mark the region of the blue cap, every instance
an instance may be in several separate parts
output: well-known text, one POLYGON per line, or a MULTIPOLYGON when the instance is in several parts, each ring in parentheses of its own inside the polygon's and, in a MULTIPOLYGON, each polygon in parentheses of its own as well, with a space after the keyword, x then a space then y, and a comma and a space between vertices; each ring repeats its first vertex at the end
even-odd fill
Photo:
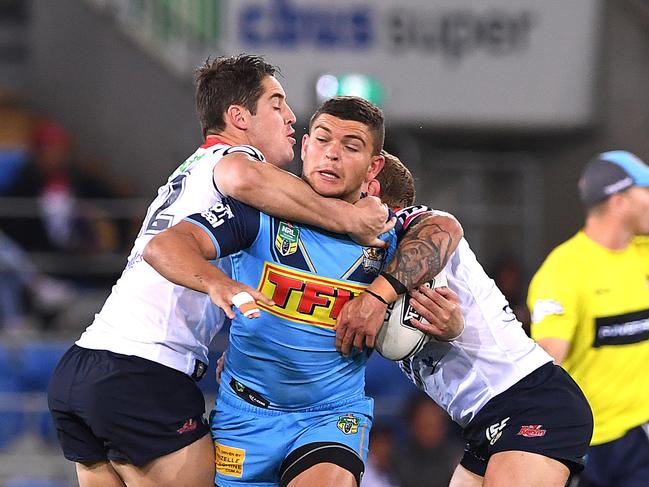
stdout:
POLYGON ((587 164, 582 172, 579 182, 579 191, 582 202, 588 206, 592 206, 605 200, 612 195, 625 190, 633 186, 649 187, 649 166, 636 156, 628 151, 617 150, 602 153, 598 155, 587 164))

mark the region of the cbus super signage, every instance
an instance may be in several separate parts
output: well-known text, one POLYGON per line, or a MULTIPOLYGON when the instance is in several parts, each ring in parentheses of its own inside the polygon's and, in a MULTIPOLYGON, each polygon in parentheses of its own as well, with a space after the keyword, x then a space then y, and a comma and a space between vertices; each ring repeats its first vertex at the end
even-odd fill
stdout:
POLYGON ((225 52, 253 52, 263 54, 282 69, 282 80, 294 109, 303 116, 310 114, 316 102, 315 83, 324 73, 338 76, 360 74, 379 81, 383 90, 383 107, 392 122, 468 126, 526 126, 538 128, 571 128, 592 122, 597 38, 602 0, 571 0, 569 6, 561 0, 341 0, 230 0, 227 5, 221 49, 225 52))
POLYGON ((338 50, 363 51, 375 48, 383 48, 390 51, 404 51, 411 50, 429 53, 439 53, 448 59, 458 59, 478 49, 497 55, 506 55, 526 48, 529 44, 530 33, 534 26, 535 9, 515 6, 509 9, 470 10, 461 6, 447 9, 429 9, 409 7, 407 2, 400 6, 381 10, 374 4, 347 4, 339 6, 324 6, 313 3, 302 5, 290 0, 271 0, 266 2, 245 4, 239 12, 238 25, 238 34, 241 44, 252 48, 305 49, 311 48, 320 51, 338 50))
POLYGON ((266 48, 273 47, 289 49, 295 49, 309 46, 324 50, 333 49, 366 49, 373 46, 376 28, 372 15, 372 9, 368 5, 344 6, 338 7, 313 4, 301 6, 289 0, 273 0, 265 3, 251 3, 243 6, 239 13, 239 38, 242 44, 255 48, 266 48))

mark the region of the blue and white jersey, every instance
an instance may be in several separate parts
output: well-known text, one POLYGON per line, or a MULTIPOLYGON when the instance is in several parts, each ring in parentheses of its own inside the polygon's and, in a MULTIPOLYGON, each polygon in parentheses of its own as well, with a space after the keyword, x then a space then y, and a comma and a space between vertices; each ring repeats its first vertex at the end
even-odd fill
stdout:
POLYGON ((194 371, 197 359, 207 364, 208 345, 222 325, 224 316, 222 310, 215 308, 205 294, 174 284, 163 277, 143 259, 142 254, 148 241, 161 231, 176 224, 188 215, 204 210, 222 199, 222 195, 215 186, 213 178, 214 167, 226 155, 233 152, 243 152, 260 161, 265 159, 258 150, 249 146, 231 146, 220 141, 214 140, 203 145, 172 173, 165 184, 159 188, 158 194, 149 207, 140 232, 136 239, 124 271, 112 290, 102 309, 76 343, 83 348, 106 350, 126 355, 133 355, 159 363, 191 375, 194 371))
MULTIPOLYGON (((346 236, 329 233, 323 230, 274 218, 229 198, 205 212, 190 216, 187 220, 202 227, 212 238, 219 257, 231 255, 232 278, 259 290, 276 303, 271 307, 260 303, 261 317, 256 319, 243 318, 239 311, 230 328, 230 342, 221 384, 229 384, 233 379, 258 393, 273 408, 290 410, 307 408, 364 395, 364 369, 367 359, 366 350, 344 357, 335 349, 335 323, 343 305, 371 283, 385 264, 391 251, 360 246, 346 236)), ((384 236, 390 241, 393 250, 396 245, 396 234, 393 230, 384 236)))
MULTIPOLYGON (((520 380, 552 359, 539 345, 525 334, 521 324, 516 318, 505 297, 481 266, 466 240, 462 239, 444 269, 448 283, 448 287, 458 294, 465 325, 464 333, 454 342, 440 342, 433 339, 415 356, 400 363, 401 369, 417 386, 423 390, 460 425, 464 428, 490 399, 508 389, 520 380)), ((401 214, 411 221, 421 211, 431 211, 424 207, 401 214)))

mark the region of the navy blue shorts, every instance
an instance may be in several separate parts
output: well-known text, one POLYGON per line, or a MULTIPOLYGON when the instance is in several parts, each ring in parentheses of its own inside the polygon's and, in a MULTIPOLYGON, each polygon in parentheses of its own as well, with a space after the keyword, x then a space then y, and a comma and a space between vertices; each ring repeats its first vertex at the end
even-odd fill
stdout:
POLYGON ((185 447, 209 433, 209 427, 204 416, 205 409, 204 396, 192 378, 176 370, 142 358, 117 354, 109 351, 85 349, 74 345, 64 355, 54 371, 48 390, 48 403, 65 457, 70 460, 86 464, 110 460, 142 466, 157 458, 185 447))
POLYGON ((489 458, 496 453, 507 451, 522 451, 534 453, 558 460, 567 466, 571 472, 580 472, 583 467, 583 460, 592 436, 593 420, 591 409, 581 390, 573 380, 561 367, 548 363, 525 377, 509 389, 493 398, 483 407, 464 430, 463 435, 467 443, 461 465, 479 476, 484 476, 489 458))
POLYGON ((587 452, 585 468, 581 475, 579 487, 647 487, 649 483, 649 422, 643 426, 639 426, 630 430, 622 437, 614 441, 590 447, 587 452))

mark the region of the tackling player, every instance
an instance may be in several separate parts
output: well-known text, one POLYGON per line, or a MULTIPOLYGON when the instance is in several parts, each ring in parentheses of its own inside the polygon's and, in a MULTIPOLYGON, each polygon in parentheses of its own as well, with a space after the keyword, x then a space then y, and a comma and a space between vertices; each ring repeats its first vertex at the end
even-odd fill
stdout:
MULTIPOLYGON (((123 273, 93 323, 61 360, 53 375, 48 392, 48 401, 65 457, 75 462, 80 486, 142 486, 213 485, 214 450, 204 416, 204 397, 196 384, 207 368, 207 346, 223 320, 202 320, 209 299, 203 294, 172 284, 153 270, 141 257, 145 244, 155 235, 191 214, 220 202, 223 194, 231 194, 270 213, 323 226, 331 231, 354 232, 355 237, 367 243, 377 243, 376 236, 386 229, 387 210, 376 199, 367 198, 357 207, 346 202, 321 197, 298 178, 271 165, 286 166, 293 158, 295 116, 286 101, 284 90, 275 77, 275 68, 256 56, 244 55, 217 59, 198 70, 196 100, 205 143, 171 175, 150 206, 123 273), (262 164, 265 155, 272 164, 262 164)), ((268 303, 260 292, 231 280, 220 291, 220 303, 231 303, 232 296, 243 290, 268 303)))
MULTIPOLYGON (((364 331, 362 325, 367 326, 366 334, 375 333, 383 321, 387 305, 408 289, 416 289, 410 302, 431 325, 415 322, 422 331, 438 336, 440 327, 462 334, 451 342, 432 340, 415 356, 400 363, 401 370, 422 389, 462 427, 467 446, 464 455, 451 480, 450 487, 477 487, 483 485, 510 487, 563 487, 571 471, 578 472, 583 468, 583 458, 592 434, 593 422, 589 405, 580 389, 564 370, 552 363, 552 357, 525 334, 503 295, 481 266, 463 237, 445 267, 450 292, 417 285, 435 275, 422 273, 419 263, 432 253, 422 244, 418 245, 418 259, 395 259, 370 287, 380 299, 366 292, 344 306, 337 323, 338 345, 343 347, 353 342, 347 336, 350 330, 364 331)), ((411 178, 401 167, 391 173, 401 175, 401 185, 377 175, 378 183, 369 184, 370 192, 394 203, 411 204, 415 197, 411 178)), ((400 212, 400 220, 411 218, 424 208, 400 212)))

